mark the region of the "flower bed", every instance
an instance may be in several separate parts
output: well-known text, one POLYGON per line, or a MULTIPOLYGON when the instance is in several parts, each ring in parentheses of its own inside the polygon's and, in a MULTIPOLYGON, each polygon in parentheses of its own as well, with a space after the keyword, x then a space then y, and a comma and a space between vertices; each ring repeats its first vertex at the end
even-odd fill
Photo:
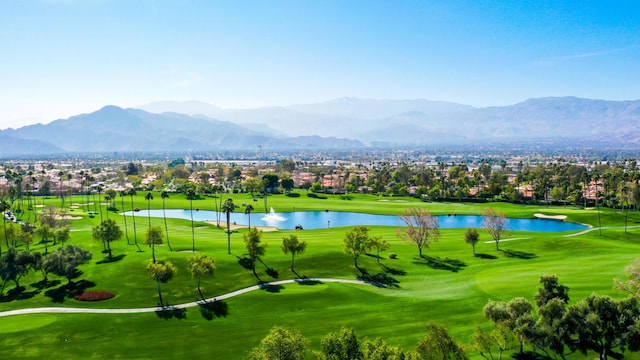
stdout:
POLYGON ((81 294, 77 295, 74 296, 75 299, 81 301, 98 301, 110 299, 114 297, 115 297, 115 293, 107 291, 86 291, 81 294))

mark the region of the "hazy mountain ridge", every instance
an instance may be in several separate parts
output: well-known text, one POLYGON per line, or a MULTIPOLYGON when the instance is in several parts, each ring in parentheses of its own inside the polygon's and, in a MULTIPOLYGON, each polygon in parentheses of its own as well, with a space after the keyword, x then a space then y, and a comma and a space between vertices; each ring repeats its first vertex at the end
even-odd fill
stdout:
POLYGON ((362 143, 351 140, 341 139, 309 138, 305 140, 275 136, 273 129, 263 132, 226 121, 222 121, 202 116, 193 116, 171 112, 156 114, 137 109, 125 109, 109 105, 93 113, 74 116, 64 120, 57 120, 45 125, 39 124, 1 131, 0 135, 12 139, 13 146, 2 154, 32 154, 34 148, 40 147, 42 153, 64 152, 157 151, 178 151, 239 150, 261 146, 265 148, 346 148, 363 147, 362 143), (24 145, 19 145, 20 139, 24 145), (37 147, 35 141, 39 142, 37 147))
POLYGON ((558 145, 558 139, 566 139, 566 143, 589 144, 614 148, 640 148, 640 101, 615 101, 584 99, 573 97, 548 97, 528 100, 508 106, 478 108, 461 104, 423 100, 382 100, 343 98, 321 103, 250 109, 224 109, 201 102, 158 102, 136 108, 124 109, 114 106, 106 106, 95 112, 58 120, 45 125, 39 124, 0 131, 3 146, 0 155, 72 152, 245 150, 259 147, 276 150, 307 149, 361 149, 368 145, 398 147, 494 144, 506 141, 510 143, 553 140, 558 145))
MULTIPOLYGON (((628 134, 639 133, 640 117, 640 101, 613 101, 586 99, 574 97, 546 97, 526 100, 513 105, 480 108, 461 104, 420 99, 408 100, 385 100, 342 98, 320 103, 250 109, 224 109, 213 106, 208 107, 211 112, 206 115, 239 123, 260 123, 292 136, 315 135, 356 139, 366 143, 384 143, 395 146, 409 145, 474 142, 505 139, 540 139, 552 137, 589 138, 603 134, 632 139, 639 138, 628 134)), ((185 103, 172 102, 146 104, 140 108, 151 110, 169 110, 175 108, 186 110, 185 103)), ((198 111, 205 111, 207 107, 199 103, 198 111)))

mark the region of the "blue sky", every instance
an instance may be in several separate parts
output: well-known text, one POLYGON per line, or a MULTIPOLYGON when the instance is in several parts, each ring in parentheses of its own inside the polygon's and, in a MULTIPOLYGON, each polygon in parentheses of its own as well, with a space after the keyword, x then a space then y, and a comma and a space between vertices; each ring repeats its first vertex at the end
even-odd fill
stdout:
POLYGON ((450 101, 479 106, 509 105, 534 97, 566 95, 613 100, 640 100, 640 1, 504 1, 316 0, 204 1, 136 0, 0 0, 0 129, 53 120, 96 110, 107 104, 130 107, 160 100, 198 100, 229 108, 318 102, 346 96, 385 99, 418 98, 450 101))

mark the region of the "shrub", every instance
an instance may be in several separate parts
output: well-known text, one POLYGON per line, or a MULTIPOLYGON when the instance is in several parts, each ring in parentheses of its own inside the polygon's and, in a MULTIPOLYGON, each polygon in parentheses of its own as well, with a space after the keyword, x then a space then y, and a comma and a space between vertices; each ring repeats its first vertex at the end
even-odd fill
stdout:
POLYGON ((74 296, 75 299, 79 301, 98 301, 110 299, 114 297, 115 297, 115 293, 107 291, 86 291, 82 293, 74 296))

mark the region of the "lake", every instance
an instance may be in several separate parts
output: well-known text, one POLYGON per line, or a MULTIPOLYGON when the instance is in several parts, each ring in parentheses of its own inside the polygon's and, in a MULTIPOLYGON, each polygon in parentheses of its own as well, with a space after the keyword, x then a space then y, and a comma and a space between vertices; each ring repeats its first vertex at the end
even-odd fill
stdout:
MULTIPOLYGON (((305 229, 316 229, 332 227, 347 227, 361 225, 404 226, 404 223, 399 216, 370 214, 350 212, 322 211, 306 211, 302 212, 293 212, 273 213, 251 212, 251 226, 274 226, 280 229, 294 229, 300 225, 305 229)), ((508 218, 506 228, 510 230, 516 230, 540 232, 558 232, 582 230, 587 229, 585 225, 557 220, 543 219, 526 219, 508 218)), ((438 215, 439 228, 483 228, 483 221, 481 216, 469 215, 438 215)), ((216 211, 200 210, 193 210, 193 217, 194 221, 216 221, 216 211)), ((190 210, 172 209, 166 209, 166 218, 191 219, 190 210)), ((240 225, 249 225, 249 216, 242 211, 231 213, 231 222, 240 225)), ((163 217, 163 210, 150 210, 151 217, 163 217)), ((134 213, 138 217, 148 217, 147 209, 134 213)), ((227 221, 223 212, 220 216, 222 222, 227 221)), ((130 211, 123 213, 128 216, 132 215, 130 211)))

